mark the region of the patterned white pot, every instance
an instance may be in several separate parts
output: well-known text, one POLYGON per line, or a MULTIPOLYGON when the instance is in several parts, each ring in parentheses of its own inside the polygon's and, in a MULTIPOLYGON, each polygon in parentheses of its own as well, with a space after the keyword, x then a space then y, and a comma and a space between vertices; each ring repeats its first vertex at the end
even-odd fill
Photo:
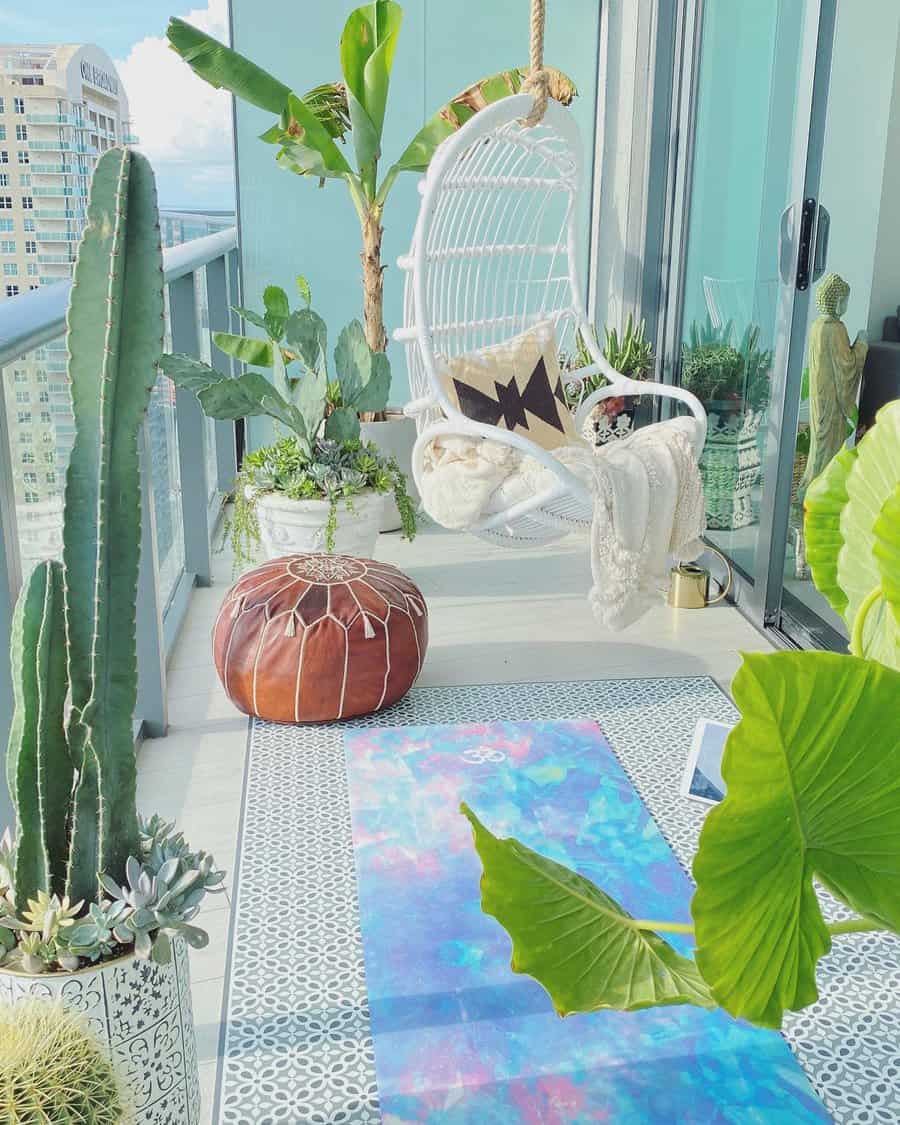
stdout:
MULTIPOLYGON (((267 560, 291 554, 311 554, 326 553, 326 528, 330 504, 324 500, 292 500, 279 493, 265 493, 257 496, 256 508, 262 545, 267 560)), ((384 509, 384 497, 378 493, 367 492, 352 498, 352 511, 346 507, 346 501, 338 501, 334 553, 372 559, 384 509)))
POLYGON ((200 1114, 200 1091, 191 997, 187 944, 181 938, 174 940, 172 961, 165 966, 127 956, 71 973, 50 973, 32 976, 0 967, 0 1001, 13 1003, 30 996, 61 1002, 66 1009, 84 1016, 101 1044, 105 1046, 125 1081, 136 1125, 198 1125, 200 1114))

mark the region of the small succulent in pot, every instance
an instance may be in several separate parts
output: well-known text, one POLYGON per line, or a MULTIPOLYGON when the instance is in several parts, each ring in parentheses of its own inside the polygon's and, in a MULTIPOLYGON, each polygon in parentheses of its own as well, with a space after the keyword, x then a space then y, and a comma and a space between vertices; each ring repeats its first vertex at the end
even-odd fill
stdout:
POLYGON ((711 413, 730 416, 763 411, 769 402, 772 359, 771 351, 759 348, 760 328, 749 324, 737 346, 732 342, 734 327, 731 321, 717 329, 708 317, 704 325, 694 323, 691 327, 688 340, 683 347, 681 374, 682 386, 696 395, 711 413))
POLYGON ((384 456, 373 444, 361 442, 359 414, 379 413, 386 407, 390 386, 390 362, 384 353, 371 350, 361 322, 353 320, 341 331, 333 353, 333 369, 327 363, 327 325, 309 305, 310 288, 302 276, 297 282, 304 307, 291 312, 285 291, 270 285, 264 293, 265 314, 237 310, 247 321, 266 330, 269 340, 216 334, 216 346, 245 362, 273 369, 272 381, 254 370, 234 379, 187 355, 163 355, 160 368, 177 386, 194 391, 208 417, 227 420, 266 415, 286 437, 246 455, 236 485, 231 534, 236 569, 253 562, 261 536, 256 508, 260 495, 275 493, 293 500, 328 501, 325 547, 333 551, 340 504, 353 514, 353 497, 368 492, 393 493, 401 516, 404 538, 415 537, 415 509, 407 493, 405 477, 394 459, 384 456))

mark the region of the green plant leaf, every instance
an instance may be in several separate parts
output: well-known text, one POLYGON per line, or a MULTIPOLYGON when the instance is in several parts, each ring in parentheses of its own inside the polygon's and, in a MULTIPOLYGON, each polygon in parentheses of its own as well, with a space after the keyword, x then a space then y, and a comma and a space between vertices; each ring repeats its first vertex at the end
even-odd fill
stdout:
POLYGON ((804 501, 806 551, 807 559, 815 585, 836 612, 844 616, 849 600, 838 580, 838 557, 844 542, 840 524, 841 514, 848 500, 846 484, 848 476, 857 458, 857 448, 842 449, 808 487, 804 501))
POLYGON ((209 417, 219 420, 233 420, 255 416, 268 416, 290 428, 304 443, 307 439, 307 427, 304 418, 292 403, 287 403, 265 376, 259 372, 247 372, 238 378, 230 378, 191 356, 179 354, 163 355, 159 368, 178 386, 196 393, 205 412, 209 417))
POLYGON ((391 384, 391 366, 387 355, 382 352, 373 352, 371 356, 371 374, 369 380, 361 389, 353 404, 357 412, 375 412, 382 411, 387 407, 391 384))
POLYGON ((882 590, 899 623, 900 621, 900 480, 893 494, 883 505, 874 529, 875 537, 874 553, 879 570, 882 590))
POLYGON ((363 327, 359 320, 354 319, 341 332, 334 351, 335 372, 341 388, 341 401, 343 405, 355 405, 360 393, 371 377, 372 367, 372 352, 366 340, 363 327))
POLYGON ((512 971, 531 975, 543 985, 560 1015, 609 1008, 629 1011, 653 1006, 688 1003, 712 1008, 709 992, 695 965, 652 931, 637 927, 633 918, 591 881, 531 850, 515 839, 497 839, 480 821, 465 803, 460 808, 473 827, 475 845, 485 870, 481 882, 482 910, 497 919, 513 939, 512 971))
POLYGON ((286 293, 280 286, 270 285, 264 289, 264 305, 265 309, 264 324, 267 333, 274 342, 279 342, 284 334, 285 323, 290 313, 288 298, 286 293))
POLYGON ((224 88, 243 100, 278 115, 283 112, 290 94, 289 88, 248 59, 182 19, 172 17, 167 28, 167 36, 172 47, 200 78, 216 88, 224 88))
POLYGON ((310 442, 314 441, 321 427, 325 411, 327 380, 323 370, 310 370, 295 381, 292 393, 292 405, 303 418, 310 442))
POLYGON ((880 581, 858 611, 851 640, 851 651, 882 662, 900 671, 900 479, 892 495, 886 500, 873 529, 874 541, 873 552, 880 581))
POLYGON ((237 306, 231 306, 231 308, 238 316, 262 330, 267 331, 267 327, 265 317, 252 310, 237 306))
POLYGON ((307 369, 312 370, 326 370, 327 340, 327 327, 321 317, 311 309, 307 308, 292 313, 285 325, 285 341, 287 346, 298 353, 307 369))
POLYGON ((325 424, 324 435, 328 440, 345 441, 360 439, 360 424, 356 410, 350 407, 338 407, 327 417, 325 424))
POLYGON ((352 11, 345 24, 340 43, 341 65, 347 88, 347 99, 352 129, 352 135, 359 171, 366 180, 365 169, 375 161, 379 155, 391 71, 402 19, 402 8, 391 0, 375 0, 352 11))
POLYGON ((838 556, 838 581, 849 598, 845 618, 851 630, 860 608, 875 588, 880 586, 881 578, 874 551, 874 529, 884 503, 892 497, 900 480, 900 400, 885 405, 877 414, 875 423, 859 444, 857 461, 846 478, 848 501, 841 514, 841 533, 845 541, 838 556))
POLYGON ((308 309, 311 302, 311 287, 306 277, 302 275, 298 275, 296 279, 296 283, 299 295, 304 302, 308 309))
POLYGON ((273 344, 269 341, 222 332, 213 332, 213 341, 219 350, 238 359, 252 366, 272 367, 273 363, 273 344))
POLYGON ((270 130, 263 138, 278 143, 282 146, 277 158, 279 164, 298 174, 313 175, 324 178, 348 176, 352 170, 328 130, 309 107, 299 98, 292 94, 288 97, 288 106, 281 119, 280 131, 270 130))
POLYGON ((784 1010, 803 1008, 817 999, 815 967, 832 943, 812 884, 815 876, 851 908, 889 928, 900 931, 900 814, 900 726, 894 721, 900 696, 900 674, 874 661, 825 652, 747 653, 731 688, 742 718, 727 740, 722 769, 728 795, 706 817, 693 867, 698 889, 691 906, 696 928, 698 966, 718 1002, 731 1013, 768 1027, 780 1027, 784 1010))

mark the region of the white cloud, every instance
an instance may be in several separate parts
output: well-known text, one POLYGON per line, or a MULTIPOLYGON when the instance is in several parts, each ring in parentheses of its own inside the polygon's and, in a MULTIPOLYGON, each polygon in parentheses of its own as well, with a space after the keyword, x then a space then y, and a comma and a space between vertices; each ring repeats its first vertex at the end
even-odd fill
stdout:
MULTIPOLYGON (((233 158, 230 98, 226 91, 214 89, 193 74, 185 62, 170 48, 165 37, 147 37, 134 45, 126 59, 115 63, 128 98, 135 131, 140 139, 140 147, 156 169, 162 205, 224 207, 233 201, 233 158)), ((189 11, 184 19, 219 39, 228 42, 227 0, 208 0, 208 6, 189 11)))

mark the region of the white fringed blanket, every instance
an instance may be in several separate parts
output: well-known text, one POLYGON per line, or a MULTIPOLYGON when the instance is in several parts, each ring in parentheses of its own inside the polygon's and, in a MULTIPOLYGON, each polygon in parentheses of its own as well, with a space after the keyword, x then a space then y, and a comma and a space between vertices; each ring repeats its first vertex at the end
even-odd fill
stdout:
MULTIPOLYGON (((666 596, 670 557, 680 562, 693 560, 704 550, 700 539, 705 529, 705 508, 702 484, 691 442, 697 423, 692 418, 679 418, 640 429, 629 437, 594 449, 586 444, 564 446, 553 454, 589 486, 595 500, 590 544, 593 586, 588 597, 598 622, 614 631, 626 628, 666 596)), ((445 528, 467 529, 490 514, 549 487, 556 479, 536 461, 501 443, 459 436, 434 439, 425 454, 422 484, 422 502, 429 515, 445 528)))

